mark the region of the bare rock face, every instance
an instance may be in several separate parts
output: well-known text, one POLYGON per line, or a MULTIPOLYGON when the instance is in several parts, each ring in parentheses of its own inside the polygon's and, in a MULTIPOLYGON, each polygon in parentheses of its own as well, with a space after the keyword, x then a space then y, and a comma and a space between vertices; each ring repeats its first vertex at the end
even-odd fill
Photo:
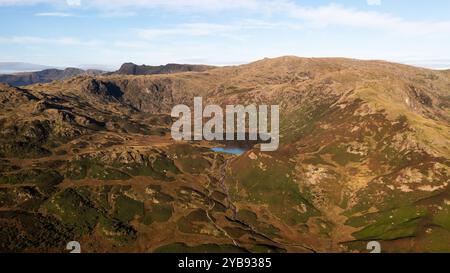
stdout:
POLYGON ((169 74, 183 72, 202 72, 214 68, 213 66, 200 65, 180 64, 170 64, 157 66, 137 65, 133 63, 124 63, 119 70, 113 74, 126 75, 141 75, 164 74, 169 74))
POLYGON ((123 105, 131 108, 140 112, 153 114, 164 113, 169 113, 174 105, 179 104, 184 104, 191 105, 196 94, 202 94, 207 95, 216 83, 214 81, 206 84, 202 81, 191 80, 192 75, 186 75, 185 77, 175 78, 168 76, 147 77, 117 76, 113 76, 97 78, 87 77, 82 77, 75 79, 69 81, 69 85, 77 89, 84 95, 88 94, 94 96, 99 99, 110 102, 119 102, 123 105))
POLYGON ((119 100, 122 97, 123 93, 120 88, 113 83, 109 82, 104 82, 96 79, 92 79, 85 82, 84 90, 89 93, 92 94, 104 97, 104 98, 111 99, 119 100))
POLYGON ((116 158, 112 158, 120 162, 126 164, 134 163, 139 164, 144 164, 148 162, 148 157, 136 150, 130 150, 132 151, 127 151, 121 152, 115 155, 116 158))
POLYGON ((172 80, 168 79, 165 79, 150 81, 136 79, 136 80, 131 79, 123 83, 123 87, 125 91, 124 100, 131 105, 140 111, 150 113, 167 112, 174 104, 172 95, 173 93, 172 80))
POLYGON ((138 75, 138 70, 137 72, 138 65, 136 65, 132 63, 124 63, 116 73, 124 75, 138 75))

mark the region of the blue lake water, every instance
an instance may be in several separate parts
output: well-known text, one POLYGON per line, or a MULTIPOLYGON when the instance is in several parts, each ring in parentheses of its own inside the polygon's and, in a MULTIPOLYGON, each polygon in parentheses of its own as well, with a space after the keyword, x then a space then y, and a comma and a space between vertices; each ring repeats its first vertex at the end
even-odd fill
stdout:
POLYGON ((213 150, 211 151, 217 152, 230 154, 239 155, 245 152, 245 150, 241 148, 221 147, 215 147, 210 149, 213 150))

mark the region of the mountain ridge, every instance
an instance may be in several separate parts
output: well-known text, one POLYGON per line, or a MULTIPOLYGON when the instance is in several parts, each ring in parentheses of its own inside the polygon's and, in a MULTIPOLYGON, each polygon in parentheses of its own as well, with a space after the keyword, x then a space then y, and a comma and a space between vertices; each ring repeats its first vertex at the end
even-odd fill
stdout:
POLYGON ((24 86, 37 83, 47 83, 55 80, 59 80, 71 77, 82 75, 99 75, 105 72, 91 69, 84 70, 77 68, 69 68, 61 69, 52 68, 39 71, 31 72, 23 72, 12 74, 4 74, 0 75, 0 82, 6 83, 13 86, 24 86))
POLYGON ((133 63, 129 62, 121 65, 121 67, 116 72, 112 72, 112 74, 131 75, 141 75, 162 74, 166 74, 184 72, 202 72, 214 68, 213 66, 202 65, 182 64, 171 63, 164 65, 155 66, 143 65, 137 65, 133 63))
MULTIPOLYGON (((42 70, 27 72, 20 72, 9 74, 0 74, 0 82, 8 83, 13 86, 24 86, 37 83, 47 83, 55 80, 59 80, 84 75, 96 76, 101 74, 110 75, 140 75, 163 74, 167 74, 187 72, 201 72, 215 68, 214 66, 183 64, 176 64, 172 63, 164 65, 157 66, 137 65, 133 63, 123 63, 120 69, 114 72, 107 72, 95 69, 87 69, 85 70, 78 68, 69 67, 64 69, 52 68, 47 68, 42 70)), ((43 67, 47 67, 35 65, 34 68, 43 67)), ((7 65, 10 63, 4 63, 7 65)))

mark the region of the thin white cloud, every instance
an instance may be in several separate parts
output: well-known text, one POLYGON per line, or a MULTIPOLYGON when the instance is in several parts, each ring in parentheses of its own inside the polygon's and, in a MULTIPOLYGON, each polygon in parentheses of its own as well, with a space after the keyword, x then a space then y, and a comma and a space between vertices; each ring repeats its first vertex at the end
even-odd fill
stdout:
POLYGON ((0 6, 7 6, 26 5, 33 5, 45 3, 50 4, 55 4, 59 1, 51 0, 0 0, 0 6))
POLYGON ((117 41, 112 43, 113 46, 118 47, 134 49, 139 49, 148 48, 152 45, 147 42, 141 41, 117 41))
POLYGON ((233 26, 217 24, 201 23, 188 23, 186 24, 181 24, 174 27, 166 28, 157 28, 137 29, 136 31, 140 38, 147 39, 149 40, 161 36, 185 35, 192 36, 207 36, 213 34, 218 34, 232 31, 234 28, 233 26))
POLYGON ((0 36, 0 44, 11 44, 32 45, 49 44, 54 45, 71 46, 69 45, 86 46, 96 46, 101 44, 101 42, 96 40, 82 41, 76 38, 70 37, 48 38, 41 37, 35 36, 16 36, 6 37, 0 36))
POLYGON ((218 10, 241 9, 258 9, 263 2, 269 2, 271 1, 259 0, 188 0, 131 0, 127 1, 119 0, 92 0, 84 5, 104 9, 114 9, 119 10, 133 8, 131 9, 154 8, 163 8, 181 10, 189 9, 194 10, 218 10))
MULTIPOLYGON (((96 9, 102 14, 111 16, 117 15, 131 16, 142 10, 160 8, 185 12, 204 12, 229 10, 244 11, 277 17, 283 16, 292 20, 298 20, 300 24, 304 24, 313 27, 344 26, 344 27, 367 28, 400 33, 406 35, 442 34, 450 32, 450 20, 444 21, 428 21, 410 20, 384 13, 351 8, 333 4, 313 7, 306 7, 291 0, 230 0, 226 1, 220 0, 130 0, 92 0, 88 1, 68 0, 0 0, 0 5, 19 5, 45 3, 57 6, 65 5, 69 8, 77 8, 96 9)), ((181 32, 178 30, 169 30, 164 31, 158 30, 149 30, 146 35, 164 35, 181 32)), ((199 34, 211 31, 202 26, 198 26, 200 30, 186 29, 191 33, 198 32, 199 34)), ((368 4, 373 5, 381 4, 381 0, 366 0, 368 4)))
POLYGON ((366 0, 367 4, 371 6, 380 6, 382 2, 380 1, 382 0, 366 0))
POLYGON ((125 11, 113 10, 111 11, 104 11, 99 14, 100 17, 108 18, 109 17, 131 17, 137 15, 137 13, 133 11, 125 11))
POLYGON ((66 0, 67 5, 70 6, 81 6, 81 0, 66 0))
POLYGON ((120 0, 91 0, 87 1, 75 0, 0 0, 0 5, 6 6, 21 5, 49 4, 58 5, 64 4, 68 6, 77 7, 81 6, 101 9, 106 10, 138 9, 147 8, 160 8, 177 9, 181 10, 187 8, 191 9, 208 10, 242 9, 257 9, 262 2, 269 2, 271 1, 251 0, 188 0, 130 0, 126 1, 120 0))
POLYGON ((71 17, 74 15, 70 13, 58 12, 42 12, 40 13, 36 13, 35 16, 44 17, 71 17))
POLYGON ((242 34, 241 32, 250 30, 293 29, 301 29, 303 25, 287 22, 269 22, 258 20, 243 20, 243 21, 226 24, 196 23, 189 23, 181 24, 169 27, 136 29, 135 31, 139 37, 145 40, 151 40, 163 36, 219 36, 237 39, 239 38, 237 34, 242 34))
POLYGON ((331 4, 326 6, 322 6, 309 8, 303 7, 291 2, 284 2, 284 5, 275 6, 273 9, 280 13, 284 13, 291 18, 296 18, 303 21, 308 25, 312 27, 322 27, 335 26, 361 28, 367 28, 399 33, 405 35, 413 35, 436 34, 448 33, 450 30, 450 21, 431 22, 425 21, 411 21, 398 17, 383 13, 370 11, 364 11, 356 9, 343 7, 339 5, 331 4))

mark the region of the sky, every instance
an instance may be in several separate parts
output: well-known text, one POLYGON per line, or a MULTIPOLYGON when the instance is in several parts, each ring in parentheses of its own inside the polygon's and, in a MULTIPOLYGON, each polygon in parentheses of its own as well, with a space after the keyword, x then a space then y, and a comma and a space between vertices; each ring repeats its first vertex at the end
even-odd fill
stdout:
POLYGON ((71 66, 89 68, 117 69, 123 62, 133 62, 139 64, 157 65, 169 63, 199 63, 215 65, 230 65, 246 63, 267 57, 290 55, 306 57, 346 57, 362 59, 380 59, 433 68, 450 68, 450 0, 344 0, 340 1, 312 0, 114 0, 0 0, 0 62, 24 62, 63 67, 71 66))

